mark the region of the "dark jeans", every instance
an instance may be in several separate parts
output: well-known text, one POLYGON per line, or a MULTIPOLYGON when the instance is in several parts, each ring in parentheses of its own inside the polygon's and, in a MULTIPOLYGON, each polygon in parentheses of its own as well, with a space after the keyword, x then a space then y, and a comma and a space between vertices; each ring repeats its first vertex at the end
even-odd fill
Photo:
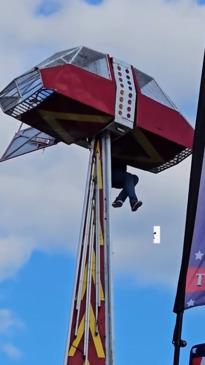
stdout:
POLYGON ((137 176, 132 174, 125 171, 118 170, 114 170, 113 172, 112 170, 112 187, 119 189, 122 189, 120 193, 117 198, 118 199, 122 200, 123 202, 125 201, 128 196, 130 201, 131 202, 135 200, 138 200, 135 191, 135 185, 138 183, 139 179, 137 176))

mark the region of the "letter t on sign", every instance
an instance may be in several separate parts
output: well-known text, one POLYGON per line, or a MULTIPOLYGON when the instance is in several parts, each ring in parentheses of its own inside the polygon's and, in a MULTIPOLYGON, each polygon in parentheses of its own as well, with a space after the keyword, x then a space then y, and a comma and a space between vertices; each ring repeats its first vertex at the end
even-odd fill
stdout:
POLYGON ((205 273, 198 273, 196 274, 197 278, 197 284, 195 285, 200 286, 204 285, 203 278, 205 277, 205 273))

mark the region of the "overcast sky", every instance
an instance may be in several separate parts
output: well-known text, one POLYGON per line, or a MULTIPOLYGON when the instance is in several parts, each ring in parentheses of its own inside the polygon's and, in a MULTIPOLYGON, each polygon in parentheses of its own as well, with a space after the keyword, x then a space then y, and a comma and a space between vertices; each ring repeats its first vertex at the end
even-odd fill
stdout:
MULTIPOLYGON (((62 361, 64 348, 73 275, 88 158, 88 152, 80 147, 59 144, 43 152, 38 152, 0 164, 1 187, 0 192, 1 210, 0 233, 0 365, 41 363, 41 358, 52 365, 62 361), (50 324, 59 332, 59 345, 48 354, 47 350, 54 339, 51 335, 50 324), (33 337, 38 338, 41 331, 43 346, 32 346, 33 337), (42 300, 38 312, 32 300, 38 297, 42 300), (53 322, 44 310, 49 302, 53 322), (44 278, 39 288, 35 273, 44 278), (26 297, 31 283, 33 284, 32 296, 26 297), (53 319, 57 314, 63 313, 61 320, 53 319), (53 291, 45 292, 53 285, 53 291), (32 347, 34 353, 28 354, 32 347)), ((153 76, 194 127, 205 37, 205 7, 203 1, 185 0, 107 0, 103 1, 67 0, 9 0, 0 2, 0 89, 14 78, 57 51, 83 45, 108 53, 130 63, 153 76)), ((137 171, 140 181, 136 191, 144 206, 134 215, 128 205, 118 210, 112 210, 112 235, 114 268, 115 272, 116 354, 118 365, 125 364, 125 355, 130 348, 129 365, 136 365, 131 353, 139 348, 144 350, 147 337, 152 344, 153 355, 143 360, 143 365, 148 365, 151 358, 156 365, 164 365, 167 358, 171 362, 172 355, 171 338, 174 320, 172 309, 181 259, 190 168, 190 158, 179 165, 158 175, 137 171), (136 336, 126 310, 130 306, 136 314, 135 321, 143 338, 136 336), (157 247, 153 242, 153 225, 161 225, 161 244, 157 247), (130 331, 132 340, 123 342, 122 332, 130 331), (158 321, 163 327, 156 328, 158 321), (160 350, 164 340, 164 351, 160 350)), ((0 152, 4 151, 19 123, 0 112, 0 152)), ((196 342, 203 341, 203 331, 197 340, 200 327, 194 327, 191 321, 198 322, 188 313, 187 336, 190 336, 189 326, 196 331, 196 342)), ((196 314, 204 319, 203 312, 199 310, 196 314)), ((190 347, 195 339, 190 337, 190 347)))

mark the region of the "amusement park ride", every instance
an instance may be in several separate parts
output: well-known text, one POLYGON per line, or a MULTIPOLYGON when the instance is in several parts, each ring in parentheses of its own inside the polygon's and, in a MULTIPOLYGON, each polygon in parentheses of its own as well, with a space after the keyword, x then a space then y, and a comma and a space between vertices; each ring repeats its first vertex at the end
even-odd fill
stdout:
POLYGON ((130 65, 106 54, 83 47, 76 47, 55 54, 27 72, 13 80, 0 94, 0 104, 4 112, 20 121, 21 125, 1 159, 3 161, 62 142, 69 144, 74 143, 90 150, 90 155, 82 218, 75 284, 65 360, 65 365, 113 365, 112 286, 111 271, 110 220, 111 160, 111 156, 123 161, 128 165, 151 172, 157 173, 177 164, 190 155, 193 141, 193 130, 153 78, 130 65), (23 123, 29 124, 29 128, 22 128, 23 123))

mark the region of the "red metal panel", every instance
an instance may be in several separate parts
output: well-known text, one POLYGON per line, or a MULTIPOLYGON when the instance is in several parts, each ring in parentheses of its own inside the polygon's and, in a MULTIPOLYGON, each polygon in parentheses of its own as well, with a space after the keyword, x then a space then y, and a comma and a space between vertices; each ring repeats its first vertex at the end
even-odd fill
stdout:
POLYGON ((115 82, 104 78, 82 69, 74 65, 65 65, 43 69, 40 70, 44 86, 49 89, 54 89, 58 92, 68 97, 81 102, 82 103, 93 107, 110 115, 114 116, 115 110, 115 82))
POLYGON ((188 148, 192 148, 193 136, 194 131, 192 127, 188 123, 184 117, 178 112, 161 104, 150 98, 138 93, 137 111, 135 128, 140 127, 144 129, 176 143, 180 145, 188 148))

